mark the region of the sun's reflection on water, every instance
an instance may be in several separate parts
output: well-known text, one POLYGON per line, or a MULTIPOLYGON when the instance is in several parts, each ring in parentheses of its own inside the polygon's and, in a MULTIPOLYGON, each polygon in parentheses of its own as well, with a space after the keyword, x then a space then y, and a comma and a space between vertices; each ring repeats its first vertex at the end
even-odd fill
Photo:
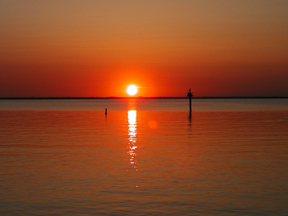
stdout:
POLYGON ((128 142, 128 152, 127 152, 130 156, 130 164, 133 165, 135 170, 138 171, 137 164, 136 156, 137 156, 136 152, 137 146, 137 111, 135 110, 129 110, 128 113, 128 142))

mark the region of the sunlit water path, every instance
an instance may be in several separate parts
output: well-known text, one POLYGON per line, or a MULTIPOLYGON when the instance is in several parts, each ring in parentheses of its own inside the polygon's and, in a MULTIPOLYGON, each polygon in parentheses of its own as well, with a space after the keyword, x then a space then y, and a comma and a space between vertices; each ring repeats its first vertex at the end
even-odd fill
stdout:
POLYGON ((227 111, 227 103, 221 106, 213 101, 204 101, 205 105, 194 103, 195 107, 210 107, 209 109, 194 111, 190 119, 188 112, 179 110, 177 101, 140 101, 135 100, 110 102, 91 108, 88 101, 71 101, 70 105, 65 101, 44 102, 45 106, 37 104, 42 102, 32 101, 32 105, 26 105, 27 101, 17 101, 18 106, 1 104, 0 119, 0 215, 95 215, 99 214, 118 215, 287 215, 288 189, 288 144, 288 112, 286 99, 280 103, 260 101, 250 104, 234 101, 236 108, 227 111), (104 114, 104 108, 108 106, 108 116, 104 114), (215 107, 214 111, 207 103, 215 107), (120 102, 123 107, 117 108, 120 102))

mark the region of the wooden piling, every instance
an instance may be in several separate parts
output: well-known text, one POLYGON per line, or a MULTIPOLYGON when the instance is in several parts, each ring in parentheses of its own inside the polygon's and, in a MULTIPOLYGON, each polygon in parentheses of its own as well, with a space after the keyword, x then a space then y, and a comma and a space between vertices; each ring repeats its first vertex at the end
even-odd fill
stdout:
POLYGON ((192 101, 193 93, 191 92, 191 88, 190 88, 187 94, 187 95, 189 98, 189 111, 191 117, 192 111, 192 101))
POLYGON ((105 108, 105 115, 107 115, 107 108, 105 108))

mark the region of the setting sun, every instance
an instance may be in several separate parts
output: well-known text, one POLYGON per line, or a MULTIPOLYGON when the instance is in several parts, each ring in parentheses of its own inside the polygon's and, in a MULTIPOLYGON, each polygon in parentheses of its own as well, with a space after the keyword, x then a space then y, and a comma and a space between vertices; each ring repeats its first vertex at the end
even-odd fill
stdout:
POLYGON ((138 92, 138 87, 135 85, 128 85, 126 89, 126 93, 131 96, 133 96, 137 94, 138 92))

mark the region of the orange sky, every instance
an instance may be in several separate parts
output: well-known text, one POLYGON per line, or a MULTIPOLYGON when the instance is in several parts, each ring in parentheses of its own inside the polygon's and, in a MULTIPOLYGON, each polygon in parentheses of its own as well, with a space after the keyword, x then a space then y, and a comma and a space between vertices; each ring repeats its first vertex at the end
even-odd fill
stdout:
POLYGON ((190 86, 197 96, 288 96, 288 1, 237 0, 203 0, 199 1, 179 0, 116 1, 62 0, 58 1, 0 0, 0 97, 59 97, 63 96, 86 97, 127 96, 125 92, 126 85, 134 83, 140 87, 138 96, 185 96, 190 86))

